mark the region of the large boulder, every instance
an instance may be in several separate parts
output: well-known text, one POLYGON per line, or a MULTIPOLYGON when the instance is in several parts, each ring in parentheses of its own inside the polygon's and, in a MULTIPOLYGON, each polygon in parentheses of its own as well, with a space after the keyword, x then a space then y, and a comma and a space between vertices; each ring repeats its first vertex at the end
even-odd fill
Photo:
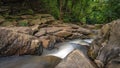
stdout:
MULTIPOLYGON (((14 31, 18 33, 28 34, 29 35, 33 35, 35 31, 36 30, 32 30, 32 28, 28 27, 8 27, 8 29, 14 31)), ((5 28, 7 27, 3 27, 1 28, 5 28)))
POLYGON ((110 31, 111 23, 107 23, 109 24, 106 24, 100 29, 96 38, 91 44, 91 46, 89 50, 90 50, 89 53, 90 57, 94 59, 95 59, 97 55, 99 50, 100 50, 101 47, 105 46, 108 42, 110 34, 110 31))
POLYGON ((81 51, 77 50, 75 50, 67 56, 67 58, 60 62, 56 67, 57 68, 97 68, 95 64, 81 51))
POLYGON ((35 53, 40 54, 41 54, 42 49, 41 44, 41 43, 37 38, 30 35, 19 33, 15 31, 11 30, 10 29, 6 27, 7 28, 2 28, 1 26, 0 31, 0 56, 5 56, 16 55, 31 54, 37 54, 35 53))
POLYGON ((117 57, 117 58, 110 60, 106 66, 104 67, 107 68, 120 68, 120 57, 117 57))
POLYGON ((90 50, 89 53, 90 51, 89 55, 94 59, 95 59, 95 61, 100 68, 106 67, 104 66, 107 64, 109 64, 109 60, 110 61, 116 57, 119 57, 120 51, 120 20, 116 20, 114 21, 110 22, 112 23, 107 24, 104 26, 103 27, 101 30, 100 34, 96 40, 95 40, 91 46, 90 50))
POLYGON ((23 56, 14 56, 10 57, 0 58, 0 68, 53 68, 62 60, 60 58, 53 56, 34 56, 27 55, 23 56))

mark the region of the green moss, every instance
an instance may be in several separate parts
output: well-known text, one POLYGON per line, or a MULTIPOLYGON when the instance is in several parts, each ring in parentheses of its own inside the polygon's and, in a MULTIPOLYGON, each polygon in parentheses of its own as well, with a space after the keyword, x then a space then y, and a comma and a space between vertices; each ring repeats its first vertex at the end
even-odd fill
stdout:
POLYGON ((18 25, 21 26, 28 26, 28 20, 22 20, 18 22, 18 25))

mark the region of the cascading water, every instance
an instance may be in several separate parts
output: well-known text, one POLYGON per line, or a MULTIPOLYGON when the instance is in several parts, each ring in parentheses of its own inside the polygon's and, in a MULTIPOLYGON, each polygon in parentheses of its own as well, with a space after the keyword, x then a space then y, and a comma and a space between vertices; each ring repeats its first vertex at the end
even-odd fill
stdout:
POLYGON ((86 51, 85 46, 84 45, 89 46, 89 44, 93 41, 93 39, 85 39, 86 40, 76 39, 74 40, 58 44, 56 46, 59 46, 56 49, 50 50, 49 51, 48 50, 46 55, 52 55, 57 57, 62 58, 62 59, 65 58, 70 52, 72 52, 73 50, 78 49, 78 50, 81 50, 82 49, 82 51, 84 50, 84 51, 86 51), (85 50, 84 49, 85 49, 85 50))
POLYGON ((30 55, 22 56, 16 56, 8 57, 0 58, 0 68, 54 68, 55 65, 59 63, 61 59, 63 59, 70 53, 74 50, 77 49, 83 52, 83 54, 87 55, 86 52, 87 54, 86 50, 87 51, 86 45, 90 46, 89 45, 89 43, 90 43, 94 40, 88 39, 83 40, 77 39, 75 40, 73 40, 71 41, 58 44, 58 48, 53 49, 51 52, 47 53, 42 56, 28 56, 30 55))

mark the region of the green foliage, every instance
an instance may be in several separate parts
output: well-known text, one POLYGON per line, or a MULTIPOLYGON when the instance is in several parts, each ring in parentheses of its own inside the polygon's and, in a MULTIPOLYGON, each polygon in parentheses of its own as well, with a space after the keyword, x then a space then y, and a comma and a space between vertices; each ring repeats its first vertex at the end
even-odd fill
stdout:
POLYGON ((61 4, 60 0, 41 0, 45 5, 44 4, 44 8, 46 8, 49 14, 50 12, 54 17, 55 15, 55 18, 59 19, 60 15, 60 5, 62 5, 62 10, 61 12, 63 13, 62 16, 63 21, 68 22, 82 22, 90 24, 95 24, 95 23, 99 24, 103 23, 107 23, 113 20, 120 18, 120 0, 61 0, 62 2, 61 4))
POLYGON ((19 26, 27 26, 29 25, 25 22, 21 22, 20 21, 19 26))
POLYGON ((28 20, 22 20, 18 22, 19 26, 28 26, 28 20))
POLYGON ((60 13, 59 10, 57 0, 45 0, 41 1, 44 3, 44 8, 46 8, 48 12, 49 13, 53 15, 56 19, 58 19, 60 14, 58 13, 60 13))

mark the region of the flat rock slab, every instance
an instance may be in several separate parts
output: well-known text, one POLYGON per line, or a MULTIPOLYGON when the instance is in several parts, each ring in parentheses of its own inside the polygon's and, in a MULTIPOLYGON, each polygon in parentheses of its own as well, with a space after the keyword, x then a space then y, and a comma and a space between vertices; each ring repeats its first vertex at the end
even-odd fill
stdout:
POLYGON ((89 60, 87 56, 85 56, 82 52, 78 50, 74 50, 71 54, 70 53, 66 59, 65 59, 60 63, 55 67, 57 68, 97 68, 93 62, 89 60))
POLYGON ((19 33, 27 34, 32 35, 33 35, 34 31, 29 27, 0 27, 0 29, 4 29, 7 30, 5 29, 9 30, 19 33))

